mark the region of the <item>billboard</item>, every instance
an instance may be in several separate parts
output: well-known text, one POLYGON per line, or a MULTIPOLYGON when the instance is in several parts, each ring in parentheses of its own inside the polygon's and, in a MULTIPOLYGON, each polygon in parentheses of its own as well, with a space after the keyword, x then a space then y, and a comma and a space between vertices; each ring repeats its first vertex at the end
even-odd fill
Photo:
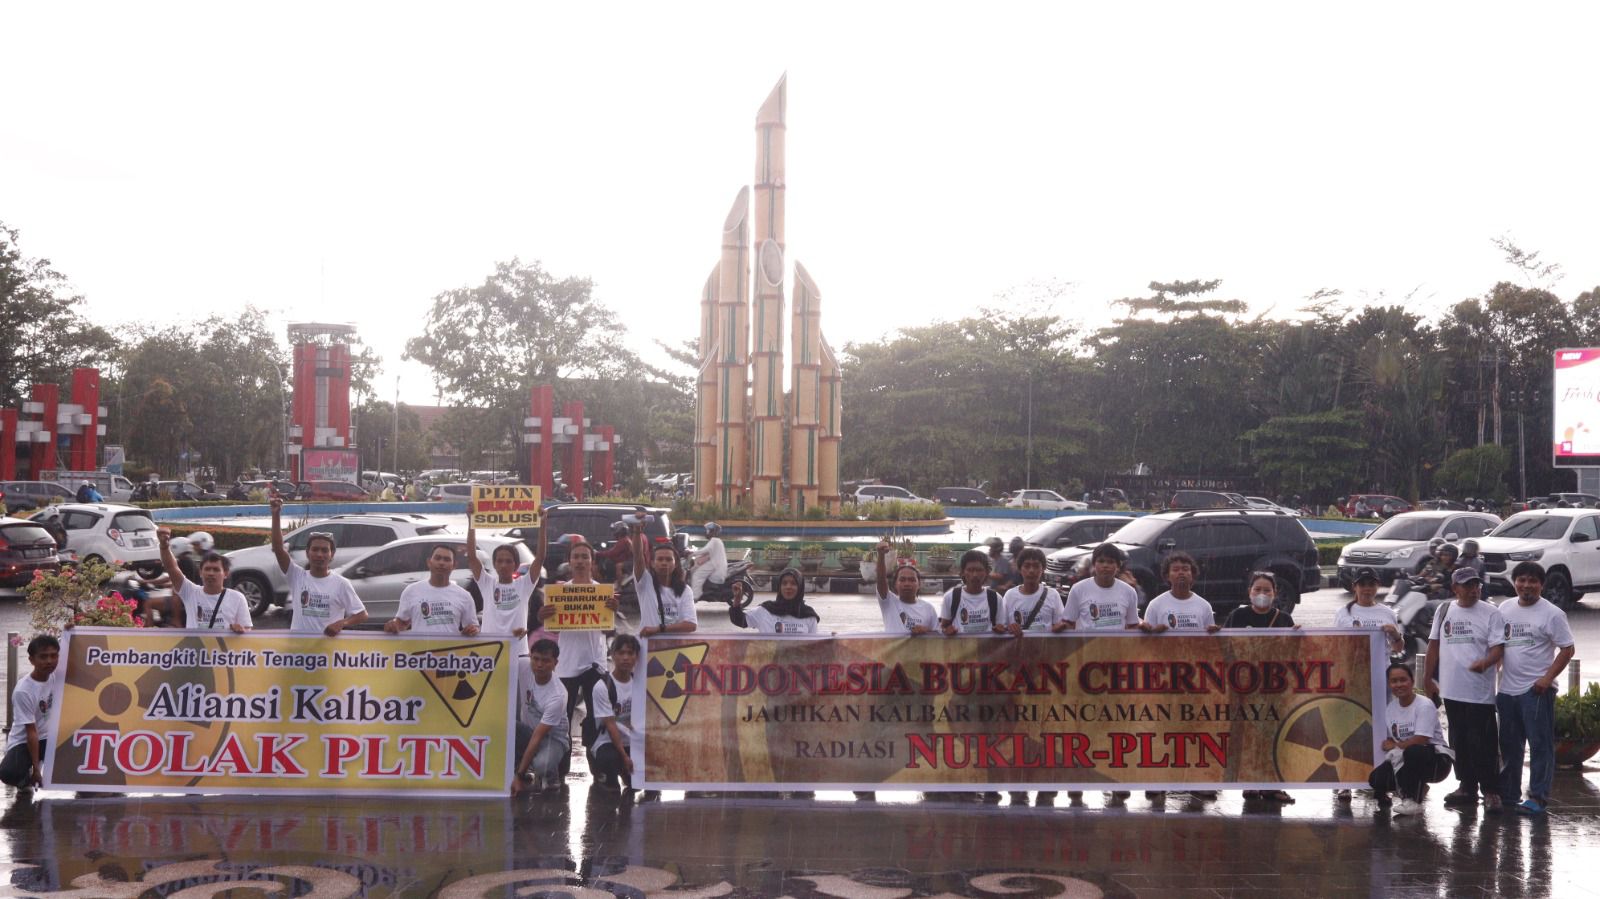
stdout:
POLYGON ((1553 466, 1558 467, 1600 467, 1600 348, 1557 349, 1554 360, 1553 395, 1553 466))
POLYGON ((360 465, 360 456, 358 450, 348 449, 304 449, 302 454, 301 481, 341 481, 359 485, 360 465))

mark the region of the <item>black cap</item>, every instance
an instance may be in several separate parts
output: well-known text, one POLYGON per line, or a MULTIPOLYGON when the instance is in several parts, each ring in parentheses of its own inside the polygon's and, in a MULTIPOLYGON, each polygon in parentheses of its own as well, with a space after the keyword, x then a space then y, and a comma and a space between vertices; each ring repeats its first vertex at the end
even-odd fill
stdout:
POLYGON ((1368 567, 1357 568, 1351 583, 1357 583, 1369 579, 1375 582, 1381 582, 1381 579, 1375 569, 1368 567))

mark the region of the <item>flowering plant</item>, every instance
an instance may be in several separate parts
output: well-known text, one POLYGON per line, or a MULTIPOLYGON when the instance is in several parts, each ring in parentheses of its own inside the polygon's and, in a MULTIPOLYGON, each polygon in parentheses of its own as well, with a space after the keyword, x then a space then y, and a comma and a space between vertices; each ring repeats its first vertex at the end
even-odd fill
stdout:
POLYGON ((138 605, 136 601, 124 598, 119 592, 112 592, 87 609, 76 613, 71 620, 74 626, 125 627, 144 627, 144 621, 136 615, 138 605))
MULTIPOLYGON (((36 571, 31 582, 23 587, 32 628, 35 633, 59 635, 65 625, 78 623, 78 616, 96 608, 103 599, 103 586, 116 572, 110 565, 90 559, 74 567, 55 571, 36 571)), ((120 625, 107 621, 107 626, 137 626, 130 621, 120 625)))

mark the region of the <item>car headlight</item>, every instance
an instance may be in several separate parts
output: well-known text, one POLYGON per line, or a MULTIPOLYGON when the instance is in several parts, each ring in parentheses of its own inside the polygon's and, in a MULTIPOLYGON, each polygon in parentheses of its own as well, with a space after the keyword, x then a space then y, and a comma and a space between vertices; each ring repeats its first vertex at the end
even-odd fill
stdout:
POLYGON ((1532 550, 1512 553, 1507 556, 1508 560, 1513 562, 1530 561, 1538 561, 1542 556, 1544 551, 1542 550, 1532 550))
POLYGON ((1413 553, 1416 547, 1408 547, 1396 550, 1388 554, 1387 558, 1393 560, 1401 560, 1408 559, 1413 553))
POLYGON ((1348 564, 1347 556, 1345 552, 1341 552, 1338 558, 1338 565, 1343 566, 1348 564))

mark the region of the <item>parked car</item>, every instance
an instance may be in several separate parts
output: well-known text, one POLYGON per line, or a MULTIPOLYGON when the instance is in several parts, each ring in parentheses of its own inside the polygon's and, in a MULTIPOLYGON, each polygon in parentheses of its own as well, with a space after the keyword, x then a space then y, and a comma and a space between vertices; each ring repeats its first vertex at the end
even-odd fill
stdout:
POLYGON ((30 582, 37 570, 52 571, 59 569, 56 543, 47 530, 36 523, 26 520, 0 517, 0 588, 17 589, 30 582))
POLYGON ((1491 595, 1513 595, 1510 573, 1517 563, 1527 560, 1539 562, 1546 570, 1543 596, 1564 609, 1573 607, 1585 593, 1600 590, 1600 511, 1580 508, 1556 508, 1522 512, 1507 519, 1489 535, 1478 541, 1484 565, 1485 591, 1491 595))
MULTIPOLYGON (((579 534, 598 550, 610 549, 615 542, 611 526, 622 520, 623 516, 638 514, 638 505, 574 503, 547 506, 540 515, 546 542, 544 563, 547 577, 554 578, 559 567, 567 561, 569 547, 559 539, 566 534, 579 534)), ((649 507, 644 511, 654 519, 645 523, 644 534, 654 544, 672 544, 682 552, 686 549, 685 537, 674 532, 669 508, 649 507)), ((526 541, 538 539, 540 531, 514 527, 504 534, 526 541)), ((616 576, 610 565, 602 563, 602 579, 611 580, 616 576)))
POLYGON ((1287 507, 1263 497, 1253 496, 1244 496, 1245 507, 1256 510, 1269 511, 1279 511, 1291 515, 1300 515, 1299 510, 1287 507))
POLYGON ((240 482, 247 494, 259 490, 266 492, 269 496, 275 492, 281 498, 287 501, 292 501, 300 498, 298 485, 287 479, 275 479, 271 480, 257 480, 240 482))
MULTIPOLYGON (((394 617, 401 594, 408 585, 429 579, 428 560, 434 548, 442 544, 453 546, 456 557, 456 568, 450 580, 468 590, 481 611, 482 599, 472 578, 466 555, 464 538, 433 535, 403 538, 380 547, 363 549, 340 560, 334 571, 349 579, 366 608, 370 617, 380 623, 394 617)), ((533 554, 522 541, 507 536, 477 535, 477 555, 484 569, 492 570, 492 554, 499 545, 510 545, 518 552, 519 566, 531 564, 533 554)))
POLYGON ((72 502, 75 498, 75 492, 53 481, 33 480, 3 482, 5 513, 9 514, 47 506, 54 502, 72 502))
POLYGON ((1206 490, 1179 490, 1174 493, 1167 504, 1168 510, 1224 509, 1241 507, 1225 493, 1206 490))
POLYGON ((1485 535, 1501 523, 1499 517, 1488 513, 1445 511, 1416 511, 1399 514, 1387 520, 1360 539, 1344 547, 1338 559, 1337 581, 1346 590, 1351 589, 1356 569, 1372 567, 1384 585, 1392 585, 1396 577, 1416 574, 1430 557, 1429 542, 1436 538, 1457 542, 1485 535))
POLYGON ((959 487, 939 487, 934 493, 933 500, 947 507, 958 506, 978 507, 995 505, 995 500, 987 495, 984 491, 975 488, 959 487))
POLYGON ((121 475, 99 470, 88 471, 45 470, 40 479, 54 482, 73 492, 74 496, 81 485, 86 481, 95 486, 105 502, 114 503, 125 503, 131 501, 133 485, 129 479, 121 475))
POLYGON ((429 489, 427 496, 428 501, 470 502, 472 483, 458 483, 436 484, 429 489))
POLYGON ((1087 511, 1089 504, 1075 500, 1069 500, 1052 490, 1032 489, 1021 489, 1013 492, 1004 505, 1009 508, 1027 508, 1049 510, 1070 510, 1087 511))
POLYGON ((855 491, 854 498, 857 503, 896 500, 908 502, 924 502, 925 500, 903 487, 891 485, 863 485, 855 491))
POLYGON ((125 563, 134 565, 140 574, 153 578, 161 573, 161 565, 155 524, 147 511, 128 505, 62 503, 35 512, 31 520, 44 524, 58 524, 66 534, 65 550, 74 561, 96 561, 112 564, 125 563))
POLYGON ((1040 548, 1048 554, 1058 549, 1100 542, 1133 519, 1127 515, 1083 515, 1057 517, 1042 523, 1021 536, 1025 546, 1040 548))
POLYGON ((151 501, 170 502, 193 501, 212 501, 225 499, 224 494, 205 490, 192 482, 172 480, 166 480, 135 485, 132 501, 151 501))
MULTIPOLYGON (((1315 591, 1322 585, 1317 550, 1309 533, 1299 519, 1282 513, 1235 509, 1160 512, 1132 520, 1107 539, 1128 553, 1128 568, 1138 580, 1147 602, 1165 589, 1160 577, 1160 562, 1171 552, 1182 551, 1194 557, 1199 567, 1194 592, 1207 599, 1220 616, 1246 601, 1251 572, 1271 570, 1278 579, 1278 607, 1291 612, 1303 594, 1315 591)), ((1084 546, 1058 552, 1057 569, 1071 571, 1087 561, 1094 547, 1084 546)))
MULTIPOLYGON (((449 535, 448 528, 443 524, 418 514, 368 514, 337 515, 302 526, 285 534, 285 546, 294 562, 306 565, 305 547, 312 533, 327 533, 332 535, 336 545, 335 564, 343 564, 346 556, 408 537, 449 535)), ((280 571, 270 546, 265 544, 227 553, 231 563, 230 585, 244 594, 253 615, 264 615, 274 604, 281 604, 287 599, 288 585, 286 576, 280 571)))
POLYGON ((360 502, 370 500, 372 495, 358 485, 343 481, 321 480, 297 483, 297 501, 349 501, 360 502))

